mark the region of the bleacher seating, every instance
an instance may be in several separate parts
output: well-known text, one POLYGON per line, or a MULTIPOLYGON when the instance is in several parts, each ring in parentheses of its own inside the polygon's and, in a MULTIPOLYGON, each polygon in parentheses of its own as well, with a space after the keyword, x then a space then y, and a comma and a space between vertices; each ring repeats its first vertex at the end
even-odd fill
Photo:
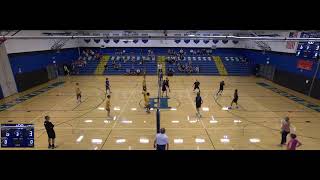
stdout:
MULTIPOLYGON (((183 60, 179 60, 180 64, 187 64, 190 62, 191 62, 191 66, 194 67, 198 66, 199 68, 199 73, 193 72, 189 74, 192 75, 219 75, 219 73, 214 62, 212 61, 212 57, 206 56, 202 57, 198 56, 185 56, 183 60)), ((175 75, 186 75, 190 73, 186 72, 179 72, 177 64, 171 64, 167 62, 166 64, 166 68, 168 69, 171 68, 175 71, 174 74, 175 75)))
POLYGON ((140 69, 141 73, 141 75, 144 70, 146 70, 146 74, 150 75, 154 75, 156 74, 157 66, 156 57, 154 56, 131 56, 125 55, 123 56, 115 55, 110 57, 110 59, 107 64, 107 68, 104 72, 104 74, 109 75, 122 75, 129 74, 128 70, 135 70, 140 69), (113 66, 113 62, 114 60, 115 64, 120 64, 121 67, 119 69, 115 69, 113 66), (143 59, 143 64, 142 62, 143 59))
MULTIPOLYGON (((213 61, 213 56, 219 56, 227 72, 227 75, 246 76, 251 75, 251 66, 246 59, 242 57, 239 54, 230 52, 212 52, 212 54, 199 54, 194 55, 187 50, 180 56, 179 52, 174 52, 170 54, 167 52, 156 53, 139 50, 132 50, 128 49, 125 51, 121 51, 122 53, 111 52, 107 54, 100 54, 103 55, 108 55, 111 57, 107 62, 107 67, 102 74, 107 75, 122 75, 129 74, 128 70, 129 71, 140 69, 141 74, 146 70, 147 75, 156 75, 158 57, 163 57, 167 59, 169 57, 176 57, 176 59, 183 57, 183 59, 178 61, 181 65, 185 65, 190 62, 193 69, 192 73, 179 71, 177 63, 170 63, 166 61, 164 66, 167 73, 169 69, 174 69, 173 75, 220 75, 218 69, 214 60, 213 61), (113 61, 121 66, 117 70, 113 65, 113 61), (195 72, 195 67, 199 67, 199 73, 195 72), (144 59, 144 64, 142 64, 142 59, 144 59), (150 56, 147 56, 149 52, 150 56), (134 62, 132 61, 134 58, 134 62)), ((86 60, 86 66, 80 67, 75 67, 75 74, 89 75, 94 73, 98 66, 100 61, 97 59, 86 60)))
POLYGON ((245 58, 237 56, 220 56, 226 69, 228 73, 228 75, 241 76, 247 76, 251 74, 250 66, 248 62, 245 58))

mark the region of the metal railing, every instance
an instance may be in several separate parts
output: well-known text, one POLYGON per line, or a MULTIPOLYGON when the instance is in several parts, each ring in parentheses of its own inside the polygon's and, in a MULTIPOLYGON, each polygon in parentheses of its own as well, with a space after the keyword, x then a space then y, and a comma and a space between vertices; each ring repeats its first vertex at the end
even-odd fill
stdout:
POLYGON ((240 41, 243 40, 264 41, 294 41, 307 42, 309 41, 320 42, 320 38, 298 38, 276 37, 266 37, 238 36, 184 36, 180 37, 172 36, 119 36, 115 37, 111 36, 100 36, 102 35, 96 36, 90 35, 86 36, 80 35, 70 35, 66 36, 0 36, 0 39, 4 39, 8 40, 13 39, 95 39, 112 39, 114 38, 122 40, 135 39, 145 39, 162 40, 167 39, 173 40, 178 38, 181 39, 189 39, 210 40, 236 40, 240 41))

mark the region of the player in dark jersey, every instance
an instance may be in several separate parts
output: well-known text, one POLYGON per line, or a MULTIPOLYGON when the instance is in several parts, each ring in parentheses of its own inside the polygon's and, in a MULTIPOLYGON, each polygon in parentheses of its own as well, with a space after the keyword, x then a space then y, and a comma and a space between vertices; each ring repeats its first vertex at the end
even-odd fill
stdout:
POLYGON ((169 80, 167 77, 166 80, 163 81, 162 86, 162 98, 165 91, 166 93, 166 97, 168 97, 167 94, 168 89, 170 93, 169 84, 169 80))
POLYGON ((163 79, 163 72, 161 72, 163 71, 159 72, 160 82, 161 83, 163 79))
POLYGON ((106 94, 112 93, 111 92, 110 87, 110 83, 107 77, 105 82, 106 88, 106 94))
POLYGON ((234 97, 231 103, 231 109, 234 102, 236 104, 236 108, 238 108, 238 102, 237 104, 238 98, 238 90, 236 89, 235 88, 234 97))
POLYGON ((200 83, 197 79, 194 83, 194 87, 193 91, 196 91, 194 90, 198 89, 200 93, 200 88, 199 87, 200 83))
POLYGON ((221 81, 220 84, 219 90, 216 95, 216 96, 221 95, 222 95, 222 93, 224 89, 224 85, 225 85, 224 81, 221 81), (219 95, 219 93, 220 93, 220 94, 219 95))
POLYGON ((196 116, 201 117, 200 110, 201 106, 203 102, 203 101, 201 97, 199 92, 198 92, 195 100, 197 113, 196 116))
POLYGON ((48 145, 49 143, 48 147, 50 150, 50 148, 54 149, 55 147, 54 143, 55 141, 56 136, 55 132, 53 128, 54 128, 54 126, 50 121, 49 122, 50 118, 49 116, 45 116, 45 120, 44 124, 48 137, 48 145))

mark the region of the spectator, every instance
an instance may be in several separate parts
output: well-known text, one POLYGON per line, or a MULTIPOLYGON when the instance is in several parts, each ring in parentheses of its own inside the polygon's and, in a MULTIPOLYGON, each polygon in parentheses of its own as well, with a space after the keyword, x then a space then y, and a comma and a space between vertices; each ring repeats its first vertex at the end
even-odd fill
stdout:
POLYGON ((290 125, 289 117, 285 117, 281 122, 281 144, 279 145, 285 145, 287 140, 286 141, 287 136, 290 132, 290 128, 291 124, 290 125))
POLYGON ((139 68, 136 70, 136 74, 139 75, 140 75, 141 71, 139 68))
POLYGON ((199 71, 199 66, 196 66, 195 68, 195 72, 198 73, 199 73, 200 69, 199 71))
POLYGON ((288 143, 287 148, 287 150, 296 150, 296 148, 302 145, 296 138, 296 135, 294 134, 290 134, 291 139, 288 143))
POLYGON ((128 68, 126 68, 126 74, 129 75, 130 75, 130 69, 128 68))
POLYGON ((156 148, 156 150, 169 150, 169 141, 168 137, 165 133, 166 129, 165 131, 165 128, 161 128, 160 131, 161 132, 157 134, 155 139, 154 142, 154 148, 156 148))

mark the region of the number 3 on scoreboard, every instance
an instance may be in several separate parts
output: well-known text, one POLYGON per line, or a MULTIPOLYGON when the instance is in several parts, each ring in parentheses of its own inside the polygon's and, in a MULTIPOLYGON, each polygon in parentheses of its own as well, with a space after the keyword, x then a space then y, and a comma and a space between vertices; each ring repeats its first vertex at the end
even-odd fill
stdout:
POLYGON ((33 132, 31 131, 29 131, 29 136, 33 137, 31 136, 33 136, 33 132))

